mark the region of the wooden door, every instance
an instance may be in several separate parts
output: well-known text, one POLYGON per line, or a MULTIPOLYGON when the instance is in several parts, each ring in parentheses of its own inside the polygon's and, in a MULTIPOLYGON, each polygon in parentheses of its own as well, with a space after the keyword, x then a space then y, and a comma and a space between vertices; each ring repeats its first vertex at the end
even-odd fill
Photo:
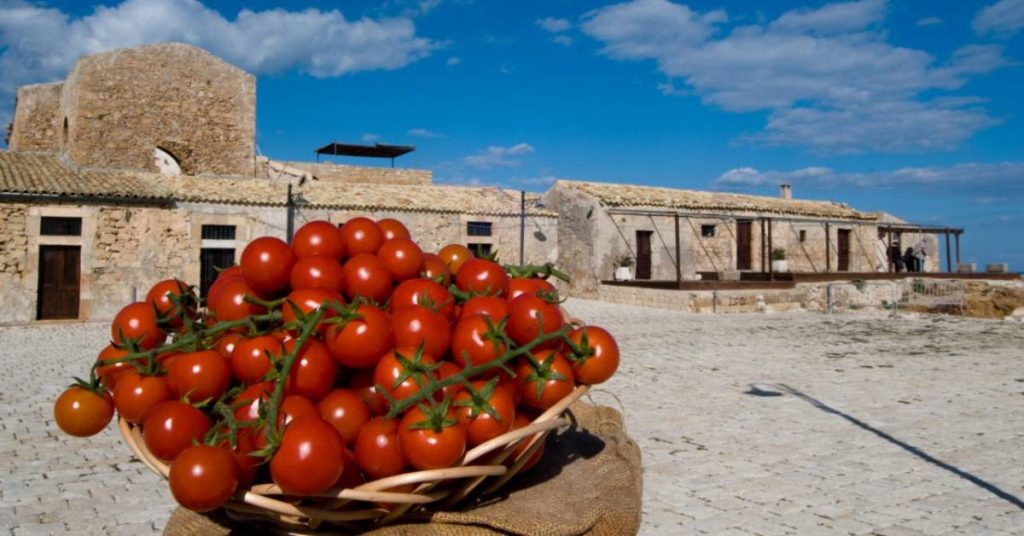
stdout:
POLYGON ((752 220, 739 220, 736 225, 736 239, 737 243, 736 256, 736 270, 750 270, 752 267, 752 220))
POLYGON ((80 246, 56 246, 42 245, 39 251, 39 276, 37 294, 37 319, 77 319, 79 314, 80 246))
POLYGON ((206 297, 210 287, 216 279, 220 270, 230 267, 235 264, 235 250, 231 248, 202 248, 200 254, 200 289, 202 297, 206 297))
POLYGON ((838 256, 837 271, 849 271, 850 257, 850 238, 851 230, 847 229, 837 229, 837 240, 838 256))
POLYGON ((636 279, 640 279, 647 280, 651 279, 651 241, 652 231, 636 231, 637 258, 636 267, 636 279))

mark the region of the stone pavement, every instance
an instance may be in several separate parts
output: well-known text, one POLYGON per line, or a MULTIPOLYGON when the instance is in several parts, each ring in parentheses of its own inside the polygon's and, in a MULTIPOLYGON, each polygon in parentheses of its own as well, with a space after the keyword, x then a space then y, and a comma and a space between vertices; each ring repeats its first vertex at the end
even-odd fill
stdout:
MULTIPOLYGON (((806 313, 775 315, 693 315, 571 299, 567 306, 576 316, 607 327, 620 338, 625 358, 620 374, 594 394, 594 400, 624 409, 629 433, 641 446, 645 464, 644 534, 1024 534, 1024 414, 1024 331, 1020 324, 941 317, 906 317, 894 320, 871 314, 830 317, 806 313)), ((102 324, 69 324, 0 329, 5 369, 0 386, 0 534, 143 534, 161 531, 174 505, 164 483, 132 458, 113 427, 90 439, 64 437, 52 423, 52 402, 73 375, 84 374, 108 335, 102 324)))

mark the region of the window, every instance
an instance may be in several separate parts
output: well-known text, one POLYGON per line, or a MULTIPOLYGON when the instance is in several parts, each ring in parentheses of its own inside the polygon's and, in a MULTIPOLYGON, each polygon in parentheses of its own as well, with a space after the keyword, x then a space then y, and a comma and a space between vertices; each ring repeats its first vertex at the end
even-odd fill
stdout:
POLYGON ((701 236, 706 238, 707 237, 714 237, 715 235, 716 225, 712 224, 705 224, 701 226, 701 236))
POLYGON ((806 230, 800 230, 799 233, 799 240, 801 243, 806 241, 807 233, 806 235, 806 230))
POLYGON ((208 293, 210 288, 221 270, 228 268, 234 265, 235 257, 235 250, 226 248, 202 248, 200 251, 200 288, 201 296, 205 298, 208 293))
POLYGON ((204 240, 234 240, 236 237, 236 227, 232 225, 203 225, 201 233, 204 240))
POLYGON ((42 217, 40 233, 43 235, 56 236, 81 236, 81 218, 73 217, 42 217))
POLYGON ((473 252, 476 257, 485 257, 490 255, 492 251, 492 244, 486 243, 469 243, 468 248, 473 252))
POLYGON ((467 222, 467 236, 492 236, 492 222, 467 222))

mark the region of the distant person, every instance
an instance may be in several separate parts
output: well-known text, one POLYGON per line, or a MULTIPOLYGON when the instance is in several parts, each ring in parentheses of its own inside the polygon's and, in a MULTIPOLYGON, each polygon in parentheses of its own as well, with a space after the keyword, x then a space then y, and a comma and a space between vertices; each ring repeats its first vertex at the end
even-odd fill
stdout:
POLYGON ((913 246, 913 253, 915 265, 915 272, 923 272, 926 258, 926 245, 923 239, 921 239, 913 246))
POLYGON ((913 247, 907 247, 902 256, 902 261, 905 267, 907 272, 916 272, 916 259, 914 255, 913 247))
POLYGON ((904 270, 903 260, 900 251, 900 247, 898 243, 893 243, 888 250, 889 261, 892 267, 892 272, 900 272, 904 270))

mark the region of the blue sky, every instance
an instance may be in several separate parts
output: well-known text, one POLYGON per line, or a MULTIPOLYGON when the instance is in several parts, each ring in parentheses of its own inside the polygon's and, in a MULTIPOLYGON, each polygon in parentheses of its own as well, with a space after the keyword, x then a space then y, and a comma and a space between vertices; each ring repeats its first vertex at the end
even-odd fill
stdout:
MULTIPOLYGON (((775 195, 778 182, 792 182, 796 197, 839 200, 861 210, 884 210, 915 222, 965 227, 964 261, 1008 261, 1015 270, 1024 269, 1024 240, 1017 231, 1024 219, 1024 0, 800 2, 689 1, 637 0, 619 2, 455 0, 367 2, 223 2, 187 0, 131 0, 102 3, 0 0, 0 99, 11 103, 15 85, 62 78, 80 54, 149 42, 182 41, 201 46, 258 75, 257 144, 265 154, 281 159, 310 160, 316 147, 332 140, 414 144, 417 151, 398 160, 399 165, 432 169, 437 183, 492 184, 543 192, 556 177, 775 195)), ((9 121, 10 105, 0 106, 0 120, 9 121)))

